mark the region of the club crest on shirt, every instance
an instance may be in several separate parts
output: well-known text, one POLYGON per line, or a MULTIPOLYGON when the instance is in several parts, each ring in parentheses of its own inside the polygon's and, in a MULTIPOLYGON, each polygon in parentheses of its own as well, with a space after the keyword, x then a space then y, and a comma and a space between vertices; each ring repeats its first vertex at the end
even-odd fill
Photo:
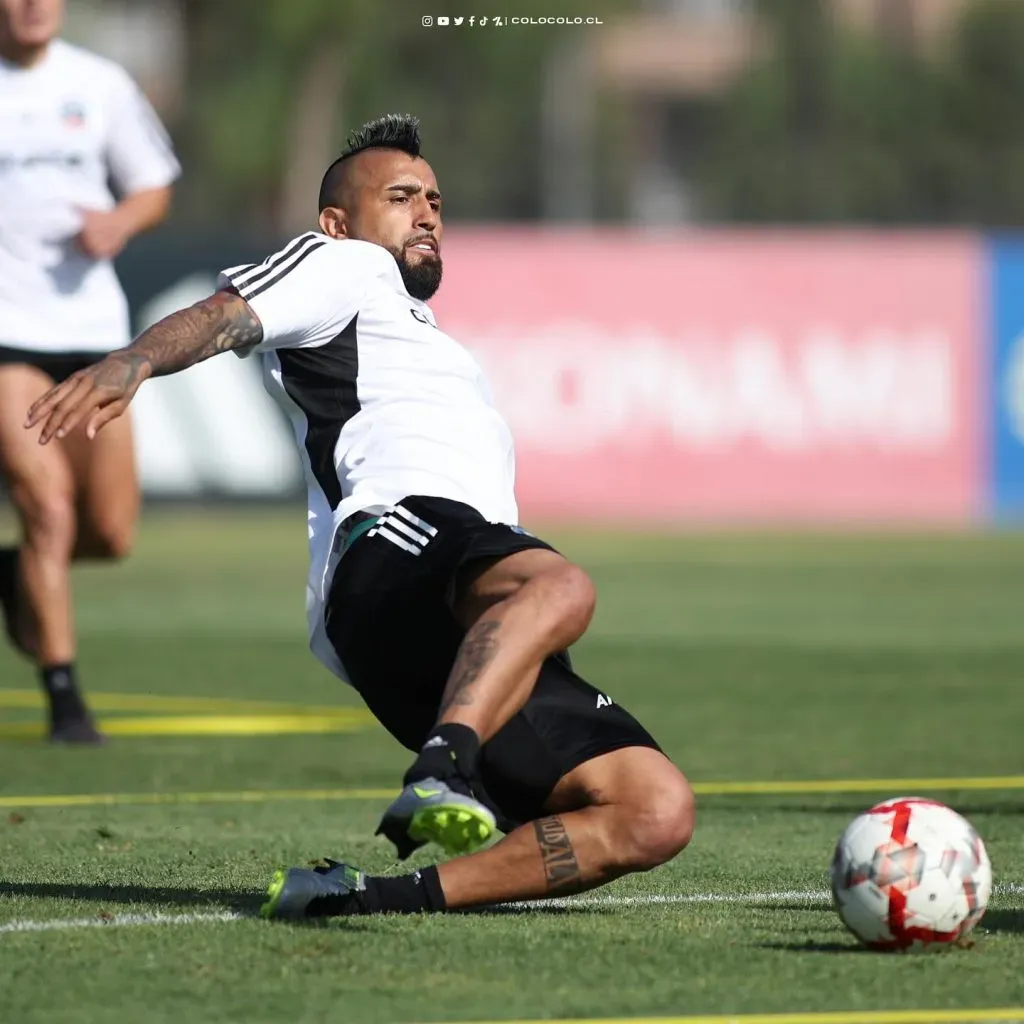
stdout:
POLYGON ((80 103, 73 100, 69 100, 64 103, 61 109, 61 121, 66 127, 78 129, 85 126, 86 114, 84 106, 80 103))

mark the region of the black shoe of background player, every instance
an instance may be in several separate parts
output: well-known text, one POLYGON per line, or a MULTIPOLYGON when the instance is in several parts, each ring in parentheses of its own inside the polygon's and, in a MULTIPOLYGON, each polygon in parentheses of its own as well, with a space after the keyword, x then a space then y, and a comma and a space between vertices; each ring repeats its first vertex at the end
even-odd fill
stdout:
POLYGON ((0 611, 3 615, 5 632, 12 646, 22 654, 31 657, 34 652, 24 636, 21 621, 22 608, 19 579, 19 553, 17 548, 0 548, 0 611))
POLYGON ((49 726, 49 739, 51 743, 67 745, 103 745, 106 741, 105 735, 99 731, 87 707, 76 689, 50 694, 49 726))
POLYGON ((62 745, 89 745, 96 746, 107 743, 107 737, 97 729, 90 716, 86 715, 82 718, 64 720, 51 724, 49 739, 51 743, 62 745))

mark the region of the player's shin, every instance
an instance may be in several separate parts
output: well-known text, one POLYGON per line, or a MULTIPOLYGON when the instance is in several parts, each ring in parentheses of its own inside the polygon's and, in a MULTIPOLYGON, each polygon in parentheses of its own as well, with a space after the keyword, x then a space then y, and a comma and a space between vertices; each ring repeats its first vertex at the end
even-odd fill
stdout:
POLYGON ((457 858, 440 865, 438 870, 448 910, 498 903, 566 896, 599 886, 629 871, 629 863, 615 850, 613 808, 595 806, 564 814, 547 816, 519 827, 494 846, 470 856, 457 858))

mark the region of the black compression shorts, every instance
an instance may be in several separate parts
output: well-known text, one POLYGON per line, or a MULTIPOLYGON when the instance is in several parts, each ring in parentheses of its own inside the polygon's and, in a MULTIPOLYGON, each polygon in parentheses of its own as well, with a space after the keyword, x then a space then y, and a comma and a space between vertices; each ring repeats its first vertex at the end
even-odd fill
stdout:
MULTIPOLYGON (((408 749, 418 751, 434 725, 446 682, 464 633, 451 612, 451 595, 456 574, 469 564, 549 545, 518 527, 489 523, 470 506, 446 499, 411 496, 383 516, 346 550, 334 575, 325 613, 327 632, 354 686, 382 725, 408 749)), ((503 830, 542 816, 544 802, 558 781, 576 766, 610 751, 635 746, 659 749, 651 736, 630 714, 573 672, 567 653, 547 659, 527 704, 482 749, 481 780, 503 830)))
POLYGON ((107 353, 90 351, 68 351, 58 352, 24 349, 0 345, 0 365, 24 364, 33 366, 45 373, 59 384, 78 371, 94 364, 104 358, 107 353))

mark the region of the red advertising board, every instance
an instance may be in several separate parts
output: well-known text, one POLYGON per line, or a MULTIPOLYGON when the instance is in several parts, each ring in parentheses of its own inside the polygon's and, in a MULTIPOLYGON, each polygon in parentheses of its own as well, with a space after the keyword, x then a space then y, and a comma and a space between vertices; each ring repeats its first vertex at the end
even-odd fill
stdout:
POLYGON ((517 440, 517 491, 524 517, 604 521, 966 522, 979 511, 982 437, 977 406, 982 358, 982 255, 977 240, 960 234, 759 233, 699 232, 665 235, 596 231, 450 230, 444 242, 445 281, 433 305, 442 329, 470 347, 482 361, 517 440))

